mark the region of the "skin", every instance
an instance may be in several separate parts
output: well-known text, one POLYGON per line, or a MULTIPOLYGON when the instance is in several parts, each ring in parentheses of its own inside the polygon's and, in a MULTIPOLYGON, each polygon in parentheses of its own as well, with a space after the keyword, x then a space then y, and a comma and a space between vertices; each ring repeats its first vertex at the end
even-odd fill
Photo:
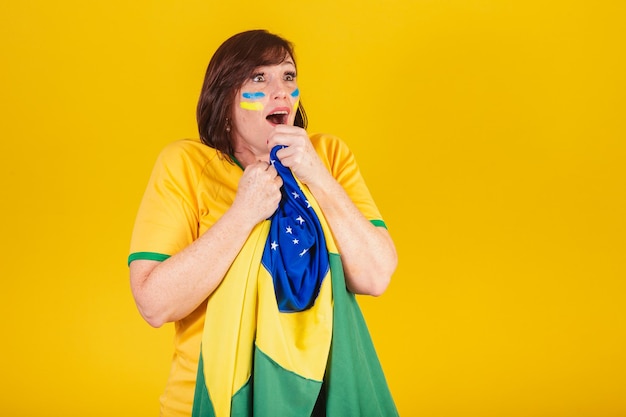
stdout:
POLYGON ((275 145, 286 145, 277 154, 282 164, 290 168, 296 177, 307 186, 316 199, 328 222, 342 258, 347 287, 353 293, 377 296, 384 292, 397 265, 397 252, 387 229, 373 226, 360 212, 338 182, 334 179, 316 153, 305 130, 293 125, 298 98, 290 95, 297 87, 294 62, 288 57, 281 64, 259 68, 238 90, 232 112, 232 132, 236 158, 245 168, 232 206, 216 223, 188 247, 164 261, 135 260, 130 265, 131 288, 140 313, 151 326, 159 327, 165 323, 180 320, 195 310, 218 286, 254 227, 273 213, 280 203, 282 181, 273 166, 269 164, 269 152, 275 145), (265 117, 277 110, 288 112, 283 124, 274 124, 265 117), (262 103, 262 110, 249 110, 239 106, 242 101, 247 102, 253 101, 262 103), (243 92, 264 92, 264 97, 252 100, 242 97, 243 92), (215 255, 207 259, 207 254, 215 255))

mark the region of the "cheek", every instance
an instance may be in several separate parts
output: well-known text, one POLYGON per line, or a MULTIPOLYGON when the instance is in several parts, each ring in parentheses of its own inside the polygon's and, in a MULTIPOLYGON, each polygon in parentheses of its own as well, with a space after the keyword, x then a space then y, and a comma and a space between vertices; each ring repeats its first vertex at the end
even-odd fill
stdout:
POLYGON ((242 94, 242 98, 248 100, 259 100, 265 98, 265 94, 262 92, 243 92, 242 94))
POLYGON ((294 115, 298 108, 299 102, 299 97, 300 95, 299 88, 297 88, 290 94, 294 101, 293 108, 292 108, 294 115))
POLYGON ((245 110, 256 111, 262 111, 264 108, 263 104, 259 102, 246 102, 242 101, 241 103, 240 101, 240 107, 245 110))
POLYGON ((265 93, 261 92, 242 92, 241 95, 240 107, 245 110, 256 111, 261 111, 265 108, 262 102, 266 97, 265 93))

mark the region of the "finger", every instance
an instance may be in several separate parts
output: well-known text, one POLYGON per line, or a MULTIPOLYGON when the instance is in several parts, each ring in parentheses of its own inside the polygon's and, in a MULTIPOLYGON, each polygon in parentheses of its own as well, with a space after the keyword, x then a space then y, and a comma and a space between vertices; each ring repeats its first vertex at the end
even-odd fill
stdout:
POLYGON ((279 124, 274 127, 274 131, 281 133, 298 133, 302 131, 304 131, 304 129, 298 126, 291 125, 285 124, 279 124))
POLYGON ((283 165, 288 166, 285 164, 289 164, 289 159, 298 153, 298 147, 291 146, 279 150, 276 154, 276 155, 279 159, 283 165))
POLYGON ((258 169, 265 171, 266 171, 271 164, 269 162, 261 160, 258 160, 253 164, 250 165, 253 166, 258 169))
POLYGON ((268 163, 268 165, 266 169, 267 172, 277 177, 278 173, 276 169, 273 164, 268 163))

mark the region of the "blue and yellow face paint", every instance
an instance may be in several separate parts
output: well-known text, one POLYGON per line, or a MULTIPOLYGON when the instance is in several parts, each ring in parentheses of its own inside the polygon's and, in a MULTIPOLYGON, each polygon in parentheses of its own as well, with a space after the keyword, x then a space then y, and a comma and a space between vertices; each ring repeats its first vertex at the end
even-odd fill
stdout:
POLYGON ((295 102, 294 103, 293 110, 294 112, 297 111, 299 103, 299 94, 300 96, 299 88, 296 88, 290 95, 292 96, 290 97, 296 98, 295 102))
MULTIPOLYGON (((261 92, 243 92, 242 97, 247 100, 254 100, 252 101, 240 101, 240 107, 247 110, 258 111, 262 111, 264 108, 263 104, 257 101, 262 99, 266 97, 265 93, 261 92)), ((297 88, 289 95, 296 99, 293 106, 293 112, 297 111, 299 103, 299 97, 300 95, 299 88, 297 88)))
MULTIPOLYGON (((247 102, 249 101, 240 101, 240 107, 247 110, 262 111, 264 108, 263 104, 257 101, 247 102)), ((242 95, 243 98, 249 100, 260 100, 266 97, 263 92, 243 92, 242 95)))

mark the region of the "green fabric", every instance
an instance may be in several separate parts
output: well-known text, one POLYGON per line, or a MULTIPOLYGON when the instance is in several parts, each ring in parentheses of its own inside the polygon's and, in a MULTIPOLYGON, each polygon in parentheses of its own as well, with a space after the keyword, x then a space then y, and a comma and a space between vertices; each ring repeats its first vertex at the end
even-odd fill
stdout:
POLYGON ((215 417, 215 413, 208 392, 205 382, 203 360, 202 356, 200 354, 198 370, 195 388, 194 403, 192 413, 192 417, 215 417))
POLYGON ((322 382, 304 378, 283 368, 256 347, 254 363, 254 411, 252 415, 256 417, 301 416, 311 416, 322 382))
MULTIPOLYGON (((253 374, 251 380, 233 396, 231 413, 232 417, 308 417, 313 415, 331 417, 397 417, 398 413, 364 319, 355 297, 346 288, 341 259, 338 254, 330 253, 329 257, 331 273, 334 308, 333 319, 333 337, 323 391, 326 396, 326 409, 312 411, 322 387, 322 381, 310 380, 284 369, 255 346, 253 374)), ((192 417, 215 417, 214 411, 204 379, 202 355, 200 357, 192 417)))
MULTIPOLYGON (((254 369, 254 387, 250 381, 233 396, 231 413, 231 417, 243 417, 310 416, 319 393, 322 382, 304 378, 283 368, 257 348, 255 346, 254 369), (281 387, 281 391, 276 390, 281 387), (254 407, 252 401, 254 397, 254 407)), ((204 381, 203 360, 200 356, 192 417, 215 417, 213 407, 204 381)))
POLYGON ((152 260, 162 262, 170 257, 170 255, 163 254, 152 252, 136 252, 130 254, 128 258, 128 265, 135 260, 152 260))
POLYGON ((326 412, 328 417, 344 417, 348 416, 371 417, 386 417, 399 416, 397 411, 365 322, 354 295, 346 290, 340 255, 330 253, 330 262, 332 274, 334 309, 333 338, 326 378, 327 388, 327 403, 326 412))
POLYGON ((231 406, 231 417, 248 417, 252 415, 252 384, 249 379, 248 382, 233 396, 231 406))
POLYGON ((383 220, 370 220, 370 221, 374 226, 378 227, 382 227, 386 229, 388 228, 383 220))

